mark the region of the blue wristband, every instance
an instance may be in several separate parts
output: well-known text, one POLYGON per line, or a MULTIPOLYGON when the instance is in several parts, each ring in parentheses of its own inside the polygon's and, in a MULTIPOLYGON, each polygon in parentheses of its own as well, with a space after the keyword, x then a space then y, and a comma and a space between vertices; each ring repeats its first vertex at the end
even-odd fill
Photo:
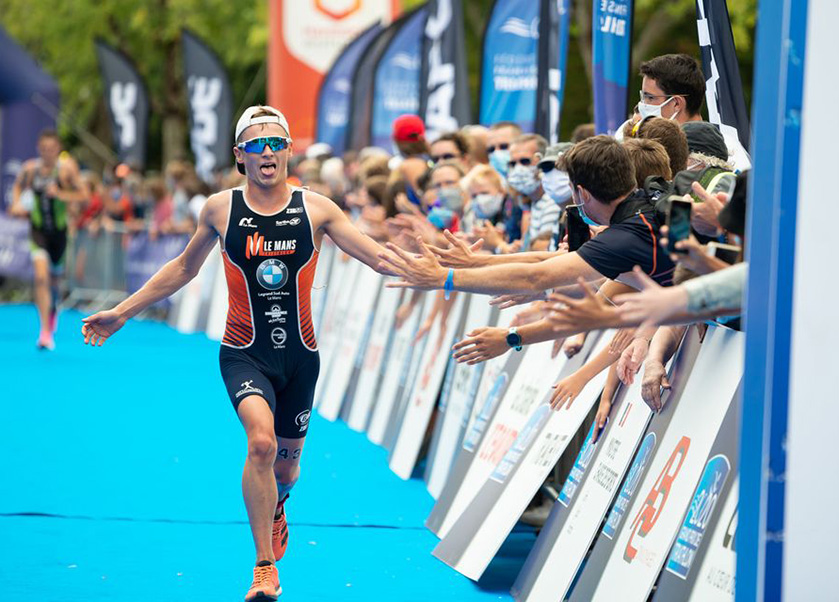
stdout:
POLYGON ((449 300, 451 292, 454 290, 453 279, 454 273, 454 269, 450 268, 444 285, 444 296, 445 300, 449 300))

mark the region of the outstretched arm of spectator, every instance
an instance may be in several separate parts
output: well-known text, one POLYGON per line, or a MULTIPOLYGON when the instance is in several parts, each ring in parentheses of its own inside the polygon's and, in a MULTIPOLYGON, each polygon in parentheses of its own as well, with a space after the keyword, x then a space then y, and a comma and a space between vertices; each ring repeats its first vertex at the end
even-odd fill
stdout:
MULTIPOLYGON (((483 362, 506 353, 510 348, 506 340, 508 329, 496 327, 482 327, 469 332, 464 339, 453 345, 454 357, 457 362, 472 365, 483 362)), ((528 345, 552 340, 558 337, 549 320, 544 319, 519 327, 516 332, 521 336, 522 345, 528 345)))
MULTIPOLYGON (((453 289, 475 293, 494 294, 543 291, 549 288, 562 287, 573 283, 579 278, 589 282, 603 277, 576 253, 567 253, 533 264, 511 264, 471 269, 453 270, 453 289)), ((389 243, 386 251, 381 253, 382 267, 401 277, 402 281, 390 286, 417 288, 423 290, 432 290, 444 287, 449 270, 442 266, 426 245, 421 245, 421 254, 412 255, 389 243)))
POLYGON ((686 326, 667 326, 658 329, 651 342, 644 366, 641 389, 641 395, 646 404, 654 411, 660 411, 662 406, 661 397, 661 389, 670 389, 670 384, 668 380, 665 365, 677 350, 686 330, 686 326))
POLYGON ((605 385, 601 395, 595 418, 595 430, 591 442, 596 443, 599 439, 611 410, 613 398, 620 384, 616 370, 616 366, 614 363, 609 369, 605 385))
POLYGON ((173 294, 196 276, 201 266, 217 241, 219 234, 214 224, 219 211, 228 212, 229 195, 222 194, 211 196, 200 215, 198 228, 182 253, 166 264, 140 289, 111 310, 103 311, 83 319, 82 333, 86 344, 101 346, 106 340, 123 326, 125 322, 147 307, 173 294))
POLYGON ((634 269, 644 288, 640 293, 620 295, 616 299, 621 305, 618 311, 624 323, 652 325, 659 324, 675 324, 695 321, 703 318, 726 314, 737 313, 742 303, 742 296, 748 273, 748 264, 738 264, 722 270, 691 280, 679 286, 664 288, 658 285, 638 268, 634 269))
POLYGON ((443 235, 449 244, 447 248, 433 245, 428 245, 429 250, 435 255, 442 266, 447 268, 464 269, 518 263, 536 263, 554 257, 558 253, 550 252, 533 252, 496 255, 474 252, 480 249, 480 240, 470 247, 462 240, 456 237, 449 230, 444 230, 443 235))
POLYGON ((613 353, 610 345, 607 345, 593 358, 574 373, 554 385, 555 389, 550 402, 552 409, 557 411, 565 407, 569 409, 574 401, 589 381, 618 360, 621 352, 613 353))

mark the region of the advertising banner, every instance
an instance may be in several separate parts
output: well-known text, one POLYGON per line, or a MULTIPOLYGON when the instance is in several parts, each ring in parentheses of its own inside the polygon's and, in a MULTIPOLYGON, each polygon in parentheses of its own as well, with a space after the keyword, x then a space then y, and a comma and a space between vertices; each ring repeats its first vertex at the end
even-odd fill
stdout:
MULTIPOLYGON (((380 445, 384 443, 387 427, 394 412, 394 407, 398 405, 399 396, 410 362, 413 349, 413 339, 418 328, 424 302, 424 298, 400 327, 395 326, 386 360, 383 364, 383 377, 378 390, 376 401, 367 431, 369 441, 380 445)), ((409 289, 405 291, 399 303, 405 303, 412 293, 409 289)))
POLYGON ((540 2, 532 0, 495 0, 484 32, 483 45, 480 94, 480 124, 489 125, 501 121, 511 121, 519 124, 523 131, 532 133, 536 122, 540 35, 540 14, 544 5, 556 4, 548 1, 540 2))
POLYGON ((538 81, 535 131, 541 134, 552 144, 559 142, 559 130, 562 105, 564 97, 570 21, 570 8, 571 0, 542 0, 539 39, 539 76, 538 81))
POLYGON ((726 0, 696 0, 698 34, 704 74, 706 79, 706 103, 710 122, 718 125, 726 138, 734 138, 748 150, 750 135, 749 116, 743 92, 736 52, 726 0))
POLYGON ((616 543, 591 599, 596 601, 616 599, 645 600, 666 560, 667 553, 678 533, 680 524, 702 472, 714 440, 742 377, 744 334, 717 327, 710 327, 693 372, 671 422, 654 455, 649 469, 615 539, 616 543))
POLYGON ((337 157, 341 155, 346 149, 347 132, 350 126, 350 106, 355 72, 361 58, 370 44, 383 29, 381 23, 375 23, 353 39, 339 55, 322 81, 317 102, 317 117, 316 140, 330 145, 337 157))
POLYGON ((157 236, 156 240, 152 240, 147 233, 141 232, 131 236, 125 253, 125 277, 126 289, 128 293, 134 293, 140 288, 161 268, 168 262, 178 256, 185 248, 189 240, 189 235, 174 234, 157 236))
POLYGON ((293 131, 296 148, 303 149, 314 141, 317 116, 318 94, 323 77, 347 43, 376 22, 389 23, 398 13, 399 4, 398 0, 292 0, 268 2, 270 30, 267 67, 267 89, 268 103, 284 112, 293 131))
POLYGON ((148 95, 143 81, 130 59, 101 40, 97 40, 95 45, 101 73, 104 83, 105 102, 109 113, 115 149, 120 161, 128 164, 139 171, 145 167, 149 105, 148 95))
POLYGON ((25 219, 8 217, 5 213, 0 212, 0 275, 15 278, 29 282, 33 276, 29 235, 30 229, 29 220, 25 219))
MULTIPOLYGON (((433 451, 431 467, 427 475, 427 487, 433 498, 438 499, 446 482, 456 455, 461 444, 467 419, 471 412, 481 377, 486 366, 486 361, 473 366, 463 363, 454 363, 449 387, 446 396, 441 400, 439 421, 440 425, 433 451)), ((471 295, 463 326, 462 335, 470 332, 476 328, 486 326, 494 326, 498 313, 489 305, 485 296, 479 295, 471 295)))
MULTIPOLYGON (((581 451, 576 464, 584 470, 572 471, 561 492, 562 502, 556 503, 511 591, 517 600, 538 601, 559 592, 557 599, 564 599, 617 493, 621 492, 621 504, 616 504, 612 514, 622 514, 652 454, 657 438, 666 426, 684 388, 700 346, 696 328, 691 328, 667 370, 671 388, 663 394, 664 410, 655 416, 655 426, 644 436, 652 414, 641 397, 641 379, 637 377, 632 385, 618 389, 607 423, 588 464, 584 462, 585 449, 581 451), (620 487, 628 469, 630 475, 620 487)), ((605 527, 612 535, 618 519, 605 527)))
POLYGON ((213 181, 213 172, 231 165, 232 161, 233 131, 232 115, 233 109, 232 91, 227 72, 217 55, 201 40, 189 31, 183 30, 181 39, 184 59, 184 70, 187 86, 190 121, 190 142, 195 161, 196 173, 207 182, 213 181))
POLYGON ((439 315, 428 334, 423 354, 417 360, 419 369, 414 387, 410 394, 400 428, 389 461, 390 468, 401 478, 407 480, 413 471, 432 414, 435 407, 445 371, 449 358, 455 330, 460 321, 465 299, 465 294, 457 294, 445 323, 439 315))
POLYGON ((420 93, 421 51, 426 19, 428 14, 427 8, 423 6, 407 16, 379 59, 374 76, 371 124, 371 145, 386 149, 392 149, 392 124, 395 119, 404 114, 415 114, 419 113, 420 93))
MULTIPOLYGON (((357 431, 362 431, 366 429, 370 415, 370 411, 376 399, 382 374, 382 369, 386 362, 395 316, 401 297, 400 289, 382 287, 376 308, 370 336, 366 347, 351 412, 348 421, 349 427, 357 431)), ((385 282, 393 278, 385 278, 385 282)))
MULTIPOLYGON (((513 418, 502 425, 512 430, 516 437, 511 446, 488 441, 488 450, 504 449, 503 455, 477 493, 446 535, 434 550, 433 554, 469 578, 478 580, 569 444, 593 405, 598 402, 609 371, 605 369, 587 383, 570 407, 566 406, 558 411, 552 411, 548 404, 552 391, 549 385, 542 389, 543 403, 532 412, 524 423, 513 418)), ((586 360, 596 356, 611 343, 614 331, 603 333, 586 355, 586 360)), ((568 363, 562 373, 567 376, 568 363)), ((590 438, 588 448, 593 451, 590 438)), ((553 343, 544 343, 549 348, 553 343)))
POLYGON ((444 133, 454 131, 472 122, 466 59, 462 0, 430 0, 424 33, 421 61, 420 114, 425 120, 427 140, 432 141, 444 133))
POLYGON ((595 124, 596 133, 613 135, 617 129, 627 118, 627 92, 631 58, 633 0, 593 0, 592 46, 593 88, 595 124))

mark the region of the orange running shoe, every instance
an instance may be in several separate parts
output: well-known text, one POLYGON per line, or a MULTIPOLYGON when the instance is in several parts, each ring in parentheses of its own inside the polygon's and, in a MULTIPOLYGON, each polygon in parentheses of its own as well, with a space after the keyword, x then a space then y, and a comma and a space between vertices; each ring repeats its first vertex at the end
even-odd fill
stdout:
POLYGON ((287 548, 289 533, 284 508, 284 504, 288 497, 287 495, 283 500, 278 503, 275 513, 272 530, 272 547, 275 561, 279 561, 284 555, 287 548))
POLYGON ((272 602, 277 600, 282 591, 279 582, 278 572, 275 566, 268 561, 260 561, 254 569, 254 575, 253 582, 245 598, 245 602, 272 602))

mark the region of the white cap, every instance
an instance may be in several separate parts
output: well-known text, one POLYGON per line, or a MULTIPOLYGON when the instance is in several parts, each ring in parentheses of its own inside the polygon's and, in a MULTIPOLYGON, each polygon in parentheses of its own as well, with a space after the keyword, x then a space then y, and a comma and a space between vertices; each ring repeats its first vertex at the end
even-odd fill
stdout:
POLYGON ((306 151, 306 159, 316 159, 324 155, 331 155, 333 151, 332 147, 328 143, 322 142, 318 142, 309 146, 306 151))
POLYGON ((276 123, 282 126, 286 131, 290 137, 290 130, 285 116, 278 110, 272 107, 264 105, 257 105, 247 108, 243 113, 236 124, 235 135, 235 140, 237 140, 243 131, 252 125, 271 123, 276 123), (251 117, 261 110, 271 112, 275 116, 269 116, 251 117))

